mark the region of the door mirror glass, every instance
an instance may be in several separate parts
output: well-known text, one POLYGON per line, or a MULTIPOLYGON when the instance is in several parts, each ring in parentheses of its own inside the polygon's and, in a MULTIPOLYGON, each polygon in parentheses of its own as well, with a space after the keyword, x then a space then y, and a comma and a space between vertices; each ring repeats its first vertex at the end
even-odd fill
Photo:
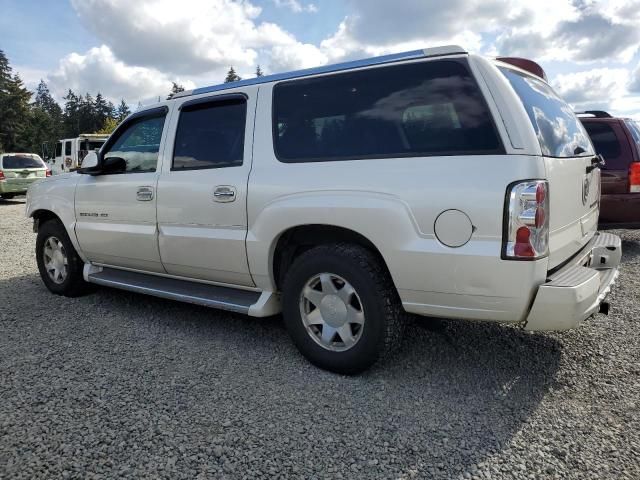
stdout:
POLYGON ((93 152, 89 152, 84 158, 82 162, 82 168, 93 168, 98 166, 98 156, 97 154, 94 150, 93 152))

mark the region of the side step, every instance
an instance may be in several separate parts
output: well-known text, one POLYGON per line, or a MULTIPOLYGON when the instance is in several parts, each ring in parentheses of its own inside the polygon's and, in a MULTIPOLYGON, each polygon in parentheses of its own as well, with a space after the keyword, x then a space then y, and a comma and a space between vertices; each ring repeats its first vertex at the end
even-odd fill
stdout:
POLYGON ((274 314, 262 311, 274 296, 269 292, 258 292, 235 289, 164 277, 103 267, 95 267, 91 265, 85 265, 85 279, 91 283, 159 297, 189 303, 255 316, 264 316, 274 314), (259 309, 252 309, 260 300, 259 309), (265 293, 269 298, 264 298, 265 293))

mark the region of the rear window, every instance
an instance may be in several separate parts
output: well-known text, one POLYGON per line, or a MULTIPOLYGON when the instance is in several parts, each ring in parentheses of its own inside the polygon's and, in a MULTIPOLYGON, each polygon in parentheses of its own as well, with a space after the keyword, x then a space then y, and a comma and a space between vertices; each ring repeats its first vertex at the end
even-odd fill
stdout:
POLYGON ((486 103, 474 79, 463 61, 444 60, 393 66, 283 83, 274 86, 274 143, 277 158, 285 163, 376 158, 413 157, 442 155, 485 154, 503 153, 503 149, 486 103))
POLYGON ((606 123, 600 122, 586 121, 583 125, 587 131, 595 148, 596 152, 604 157, 606 163, 605 167, 611 168, 615 168, 619 162, 622 152, 620 143, 614 129, 606 123))
POLYGON ((26 156, 12 155, 2 157, 2 167, 7 170, 12 169, 39 168, 45 168, 45 164, 41 159, 37 157, 26 156))
POLYGON ((529 75, 503 67, 499 68, 510 83, 522 102, 528 115, 539 141, 543 155, 554 157, 569 157, 594 155, 593 149, 587 134, 582 125, 568 104, 558 97, 551 87, 543 81, 529 75))

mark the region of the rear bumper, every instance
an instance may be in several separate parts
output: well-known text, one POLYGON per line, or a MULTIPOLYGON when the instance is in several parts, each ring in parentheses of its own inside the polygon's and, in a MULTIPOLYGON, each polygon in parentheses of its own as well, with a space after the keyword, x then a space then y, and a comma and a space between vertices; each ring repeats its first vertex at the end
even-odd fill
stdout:
POLYGON ((19 194, 26 193, 30 184, 15 184, 4 181, 0 181, 0 194, 8 194, 6 193, 19 194))
POLYGON ((621 259, 621 241, 618 236, 598 231, 593 240, 566 265, 549 277, 547 282, 539 287, 525 325, 525 329, 534 331, 565 330, 577 327, 584 320, 599 311, 600 305, 609 293, 618 276, 618 269, 621 259))

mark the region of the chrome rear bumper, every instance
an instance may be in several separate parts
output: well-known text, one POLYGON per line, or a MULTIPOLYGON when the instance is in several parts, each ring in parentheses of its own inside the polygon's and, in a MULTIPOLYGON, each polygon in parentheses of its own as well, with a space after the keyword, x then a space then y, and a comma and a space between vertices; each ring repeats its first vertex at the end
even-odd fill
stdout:
POLYGON ((598 231, 591 242, 569 263, 549 277, 548 281, 539 287, 524 327, 528 330, 565 330, 577 327, 584 320, 599 311, 601 304, 609 293, 619 274, 618 269, 621 259, 621 241, 618 236, 598 231))

